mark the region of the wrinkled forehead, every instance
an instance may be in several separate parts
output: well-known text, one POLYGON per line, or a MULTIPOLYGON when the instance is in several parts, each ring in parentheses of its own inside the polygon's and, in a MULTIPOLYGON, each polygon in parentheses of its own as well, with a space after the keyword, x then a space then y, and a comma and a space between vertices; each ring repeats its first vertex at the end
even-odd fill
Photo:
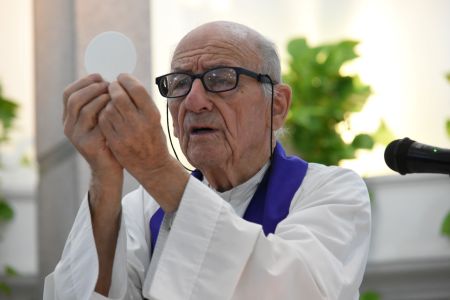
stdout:
POLYGON ((200 27, 190 32, 181 40, 176 49, 173 56, 171 66, 171 70, 188 70, 194 72, 198 72, 202 70, 221 65, 225 65, 240 66, 254 69, 258 67, 259 59, 259 54, 256 48, 253 38, 249 32, 236 26, 222 26, 209 25, 200 27))

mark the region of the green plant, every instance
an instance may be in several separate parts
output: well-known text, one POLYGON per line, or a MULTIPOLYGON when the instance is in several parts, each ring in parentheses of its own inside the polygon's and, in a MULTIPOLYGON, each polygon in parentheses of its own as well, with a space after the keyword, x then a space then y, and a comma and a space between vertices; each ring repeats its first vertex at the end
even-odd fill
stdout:
POLYGON ((286 127, 289 133, 287 143, 306 160, 331 165, 337 165, 341 159, 350 159, 355 157, 355 151, 359 149, 371 149, 374 145, 376 137, 386 141, 392 136, 384 123, 381 124, 379 129, 375 135, 363 133, 355 136, 351 143, 345 143, 339 131, 339 126, 349 126, 348 121, 352 113, 361 111, 367 99, 371 93, 370 87, 362 83, 357 75, 350 76, 342 75, 342 65, 358 57, 355 51, 356 41, 345 40, 337 43, 311 47, 303 37, 289 41, 288 50, 290 57, 289 71, 283 77, 284 81, 292 87, 292 105, 286 121, 286 127))
MULTIPOLYGON (((8 284, 4 282, 0 282, 0 293, 2 293, 9 296, 12 294, 12 289, 8 284)), ((9 277, 13 277, 18 276, 18 274, 15 269, 9 266, 5 266, 4 269, 4 274, 9 277)))
POLYGON ((2 87, 0 83, 0 142, 2 143, 8 140, 8 135, 10 130, 17 115, 18 104, 12 100, 7 98, 3 94, 2 87))
MULTIPOLYGON (((441 228, 441 233, 446 236, 449 237, 450 237, 450 213, 449 211, 443 221, 441 228)), ((450 119, 447 119, 446 121, 445 128, 448 136, 450 139, 450 119)), ((450 72, 446 74, 447 81, 450 83, 450 72)))
POLYGON ((8 221, 12 220, 14 216, 14 212, 6 200, 3 196, 0 196, 0 222, 8 221))
POLYGON ((450 238, 450 212, 448 212, 442 223, 441 228, 441 233, 446 236, 450 238))
MULTIPOLYGON (((14 119, 16 118, 17 114, 18 105, 13 101, 3 96, 2 86, 0 84, 0 145, 8 141, 9 136, 9 132, 12 127, 14 119)), ((0 189, 0 223, 2 222, 11 220, 13 218, 14 214, 13 210, 4 197, 0 189)), ((1 160, 0 165, 1 167, 1 160)))
MULTIPOLYGON (((450 211, 449 211, 444 219, 442 224, 441 227, 441 233, 446 236, 450 238, 450 211)), ((449 139, 450 137, 450 119, 446 121, 446 128, 449 139)), ((450 74, 448 74, 447 77, 450 82, 450 74)))
MULTIPOLYGON (((441 233, 446 236, 450 238, 450 211, 449 211, 444 219, 442 224, 441 227, 441 233)), ((447 119, 446 121, 445 128, 448 136, 450 139, 450 119, 447 119)), ((447 81, 450 83, 450 72, 446 74, 447 81)))
POLYGON ((360 296, 360 300, 380 300, 381 298, 379 294, 375 292, 371 291, 369 291, 362 293, 360 296))
MULTIPOLYGON (((10 129, 12 128, 13 122, 17 116, 17 112, 18 106, 14 101, 3 96, 3 92, 0 84, 0 145, 8 141, 10 129)), ((14 211, 4 196, 0 188, 0 226, 12 220, 14 216, 14 211)), ((9 285, 4 282, 0 282, 0 293, 7 295, 11 295, 11 289, 9 285)), ((9 277, 14 276, 18 273, 13 268, 9 266, 4 266, 4 274, 9 277)), ((0 168, 1 166, 1 160, 0 162, 0 168)))

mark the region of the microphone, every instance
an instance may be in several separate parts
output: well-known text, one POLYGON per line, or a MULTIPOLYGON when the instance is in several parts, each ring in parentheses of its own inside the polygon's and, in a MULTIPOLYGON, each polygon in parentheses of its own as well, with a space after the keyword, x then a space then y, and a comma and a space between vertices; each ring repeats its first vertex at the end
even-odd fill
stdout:
POLYGON ((395 140, 388 145, 385 150, 384 156, 386 164, 393 170, 403 175, 410 173, 429 173, 450 174, 450 149, 444 149, 419 143, 406 137, 406 138, 395 140))

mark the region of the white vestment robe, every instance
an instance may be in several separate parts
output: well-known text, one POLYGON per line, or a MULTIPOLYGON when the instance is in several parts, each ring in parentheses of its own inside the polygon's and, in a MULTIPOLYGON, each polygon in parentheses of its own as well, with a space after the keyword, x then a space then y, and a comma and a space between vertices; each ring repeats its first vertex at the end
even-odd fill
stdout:
POLYGON ((371 221, 369 197, 363 180, 352 171, 337 167, 331 167, 310 163, 304 180, 291 202, 288 216, 279 223, 274 234, 264 235, 261 225, 245 221, 242 217, 266 169, 267 165, 248 181, 224 193, 218 193, 208 187, 207 183, 190 178, 184 192, 177 213, 164 216, 154 254, 151 255, 149 221, 159 206, 141 186, 123 198, 121 224, 115 254, 111 286, 108 298, 94 292, 98 273, 98 261, 87 197, 83 200, 68 238, 61 258, 53 273, 46 277, 44 300, 119 299, 203 300, 296 299, 314 300, 322 299, 357 300, 360 296, 358 290, 364 273, 369 247, 371 221))

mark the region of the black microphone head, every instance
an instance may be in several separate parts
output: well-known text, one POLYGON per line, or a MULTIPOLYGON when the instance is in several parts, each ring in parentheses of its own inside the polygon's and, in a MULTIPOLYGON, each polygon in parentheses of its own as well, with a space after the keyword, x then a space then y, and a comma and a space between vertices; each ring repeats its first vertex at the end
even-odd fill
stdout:
POLYGON ((396 156, 398 145, 401 140, 397 139, 399 140, 395 140, 389 143, 385 150, 384 155, 384 159, 388 167, 393 170, 398 172, 397 162, 396 160, 396 156))
POLYGON ((407 153, 409 148, 414 141, 406 137, 406 138, 395 140, 393 141, 386 147, 384 155, 385 161, 389 168, 403 175, 409 172, 406 163, 407 153))

